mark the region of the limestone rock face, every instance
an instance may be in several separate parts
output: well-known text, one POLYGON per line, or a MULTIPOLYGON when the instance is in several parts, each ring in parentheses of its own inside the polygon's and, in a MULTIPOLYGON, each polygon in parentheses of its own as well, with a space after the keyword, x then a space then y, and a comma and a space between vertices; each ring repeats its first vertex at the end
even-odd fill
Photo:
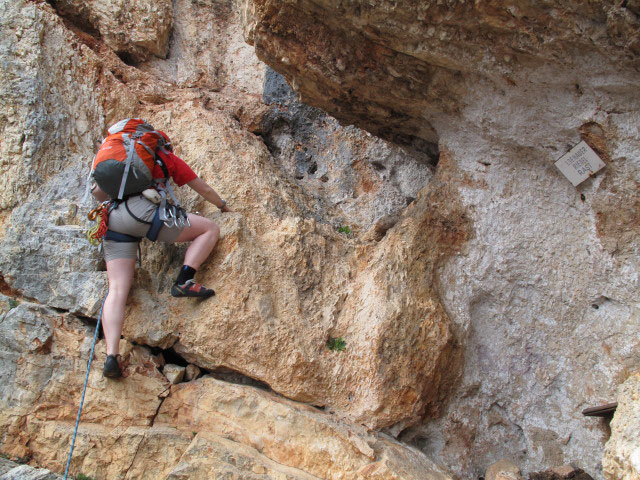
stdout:
MULTIPOLYGON (((134 346, 122 339, 121 346, 123 377, 120 381, 103 378, 100 368, 105 358, 104 343, 98 342, 71 469, 72 474, 80 472, 97 479, 130 478, 209 478, 213 475, 235 474, 245 478, 288 478, 292 479, 333 478, 417 479, 446 480, 452 478, 417 450, 407 447, 386 436, 372 433, 363 428, 347 424, 326 413, 250 386, 236 385, 207 377, 172 386, 158 370, 159 363, 147 348, 134 346)), ((1 315, 0 365, 2 373, 0 425, 3 431, 0 446, 7 455, 30 459, 39 465, 59 471, 64 465, 86 370, 86 359, 92 338, 92 329, 74 316, 29 303, 22 303, 1 315)), ((45 471, 38 479, 58 478, 45 471)))
MULTIPOLYGON (((194 440, 190 448, 224 448, 225 444, 214 437, 220 437, 255 449, 274 462, 263 462, 254 456, 255 465, 248 465, 254 473, 270 475, 272 469, 281 469, 297 478, 419 478, 444 480, 450 477, 414 450, 401 447, 388 437, 372 435, 362 428, 346 426, 311 407, 298 405, 255 388, 228 384, 204 376, 199 380, 175 386, 161 407, 156 420, 158 424, 172 424, 180 430, 193 432, 200 441, 194 440)), ((216 471, 218 461, 207 462, 216 471)), ((201 476, 207 464, 198 465, 201 476)))
POLYGON ((409 2, 346 2, 339 0, 297 0, 284 3, 271 0, 246 0, 244 9, 246 37, 255 47, 258 56, 288 78, 305 102, 319 107, 340 119, 401 143, 420 145, 437 140, 437 126, 428 120, 431 115, 445 113, 457 116, 468 103, 463 100, 470 83, 486 79, 505 84, 523 82, 522 68, 540 67, 549 62, 579 67, 594 53, 611 57, 609 65, 633 65, 640 48, 639 19, 633 9, 610 0, 586 6, 581 2, 515 2, 501 3, 488 0, 477 2, 443 2, 434 0, 409 2))
POLYGON ((627 379, 620 387, 618 395, 618 405, 611 426, 612 434, 606 445, 603 466, 605 478, 609 480, 617 479, 622 480, 630 480, 640 477, 640 372, 636 372, 627 379))
POLYGON ((261 93, 264 80, 265 65, 256 58, 252 48, 244 42, 240 16, 233 3, 228 1, 221 2, 210 0, 194 2, 190 0, 178 0, 173 2, 173 24, 169 46, 171 54, 168 58, 150 58, 148 62, 141 64, 140 68, 181 87, 199 87, 212 90, 234 89, 256 95, 261 93))
MULTIPOLYGON (((291 398, 321 405, 376 428, 414 424, 438 397, 439 387, 451 381, 457 371, 440 372, 439 367, 450 363, 452 339, 448 327, 448 319, 434 291, 417 279, 428 278, 434 264, 457 250, 437 241, 413 265, 398 265, 398 253, 389 251, 412 239, 359 246, 348 237, 335 232, 330 214, 316 220, 303 217, 313 208, 311 202, 272 161, 262 141, 241 128, 235 115, 207 106, 221 98, 185 91, 172 103, 155 104, 158 100, 150 77, 124 67, 111 67, 124 81, 130 94, 153 102, 136 112, 170 133, 180 155, 188 159, 195 170, 229 199, 239 213, 222 217, 212 207, 194 203, 194 198, 185 197, 186 205, 220 219, 226 236, 207 268, 201 272, 202 280, 218 288, 218 284, 235 286, 220 290, 215 302, 195 305, 159 297, 154 292, 166 290, 171 280, 156 276, 149 282, 143 273, 138 284, 144 287, 133 293, 125 335, 140 343, 165 348, 172 347, 191 362, 207 368, 227 367, 262 381, 291 398), (372 258, 376 265, 368 272, 381 271, 373 285, 364 274, 354 289, 348 280, 372 258), (326 346, 331 337, 343 337, 350 346, 344 353, 332 352, 326 346), (391 285, 408 282, 399 299, 388 303, 395 295, 391 285), (380 298, 368 307, 356 323, 352 316, 365 303, 380 298), (401 366, 398 371, 385 367, 389 362, 401 366), (389 261, 392 265, 390 273, 383 273, 389 261)), ((11 222, 0 257, 4 278, 23 295, 65 310, 96 315, 104 289, 103 276, 95 270, 99 260, 84 241, 80 226, 85 225, 74 206, 69 215, 57 213, 53 203, 68 194, 64 186, 75 186, 71 198, 77 201, 82 191, 82 176, 72 167, 52 179, 49 190, 40 191, 13 213, 20 219, 36 209, 32 222, 11 222), (49 233, 46 238, 34 237, 29 233, 38 223, 49 233), (54 278, 42 274, 44 260, 57 273, 54 278), (60 228, 53 231, 47 224, 55 214, 60 228), (62 243, 70 256, 55 250, 62 243)), ((142 251, 149 272, 178 267, 181 255, 175 247, 142 251)), ((92 62, 117 63, 112 54, 103 54, 98 46, 85 52, 92 62)), ((426 213, 417 207, 407 222, 418 226, 426 213)), ((455 218, 450 220, 465 238, 466 223, 455 218)), ((47 10, 50 19, 39 20, 58 26, 60 22, 47 10)), ((420 237, 422 232, 409 226, 410 235, 420 237)), ((437 220, 434 228, 449 228, 437 220)))
POLYGON ((11 283, 11 287, 46 305, 87 315, 96 315, 106 290, 106 280, 103 272, 97 271, 97 267, 101 261, 99 253, 87 241, 84 234, 84 222, 76 204, 70 204, 62 189, 70 182, 80 187, 76 168, 69 168, 52 178, 48 185, 59 192, 43 200, 43 192, 37 192, 13 211, 14 218, 30 219, 26 221, 17 221, 8 226, 0 255, 0 269, 4 278, 11 283), (34 230, 48 233, 34 236, 34 230))
POLYGON ((266 73, 263 99, 270 107, 263 119, 260 133, 275 160, 281 167, 309 197, 316 199, 314 217, 322 216, 328 209, 342 212, 343 224, 368 228, 384 216, 400 211, 412 201, 433 176, 433 167, 437 162, 438 153, 436 144, 427 152, 408 152, 404 149, 375 137, 355 127, 342 127, 336 120, 320 110, 301 103, 281 75, 269 68, 266 73))
POLYGON ((473 233, 460 255, 452 256, 436 273, 436 288, 452 321, 453 336, 464 348, 464 372, 441 418, 404 432, 403 436, 447 463, 463 478, 480 476, 495 459, 507 455, 528 472, 570 462, 602 479, 600 463, 607 430, 581 417, 580 409, 613 398, 618 384, 640 364, 638 306, 640 173, 638 137, 638 18, 635 6, 606 1, 587 5, 582 2, 381 2, 297 1, 287 2, 245 1, 246 35, 259 57, 285 76, 304 102, 321 108, 346 123, 351 123, 423 153, 437 143, 441 159, 436 171, 444 168, 442 157, 446 152, 449 186, 460 190, 461 208, 467 211, 473 233), (589 143, 608 164, 604 171, 574 189, 552 164, 581 139, 589 143))
POLYGON ((119 54, 128 62, 144 60, 151 54, 161 58, 167 56, 173 16, 172 2, 168 0, 145 0, 133 2, 129 2, 122 0, 93 0, 89 1, 69 0, 60 0, 55 2, 55 6, 58 12, 69 20, 76 28, 89 33, 98 34, 111 49, 119 54))
MULTIPOLYGON (((41 458, 38 463, 58 470, 68 446, 68 437, 72 432, 87 365, 87 358, 93 336, 92 329, 70 314, 62 314, 50 308, 24 302, 4 313, 1 318, 2 336, 2 413, 0 417, 3 426, 2 449, 8 455, 23 458, 41 458), (55 431, 66 432, 62 439, 55 431)), ((102 377, 101 369, 105 356, 103 343, 98 346, 83 410, 83 420, 89 424, 96 423, 107 432, 123 422, 131 426, 149 425, 161 401, 159 397, 170 385, 157 368, 147 349, 122 342, 121 350, 124 360, 124 375, 129 381, 113 382, 102 377)))
POLYGON ((485 480, 522 480, 519 468, 507 459, 503 459, 489 466, 485 474, 485 480))
MULTIPOLYGON (((7 16, 48 34, 28 47, 37 53, 59 50, 45 62, 34 60, 26 74, 44 93, 57 87, 60 58, 76 86, 64 95, 78 101, 77 111, 67 111, 62 97, 51 96, 51 108, 72 125, 93 114, 86 144, 64 144, 55 148, 65 161, 7 200, 0 250, 0 266, 9 309, 2 318, 6 383, 2 412, 2 452, 59 471, 63 465, 75 415, 89 338, 88 327, 75 314, 96 318, 106 286, 101 257, 84 242, 86 206, 81 203, 88 163, 105 127, 123 117, 139 115, 170 134, 179 154, 227 199, 235 212, 223 215, 185 191, 181 196, 186 206, 220 222, 224 237, 198 278, 216 289, 219 295, 207 302, 195 303, 166 295, 183 255, 184 246, 143 245, 143 267, 137 271, 122 343, 125 377, 122 382, 106 381, 99 371, 105 353, 100 343, 91 377, 72 469, 104 478, 205 478, 210 469, 269 478, 284 472, 292 478, 306 478, 326 467, 293 458, 286 468, 251 445, 242 446, 210 433, 210 420, 201 426, 203 433, 194 440, 191 429, 178 429, 175 424, 154 425, 158 406, 169 392, 167 378, 157 370, 162 363, 148 347, 171 349, 203 370, 240 372, 290 398, 325 408, 322 419, 336 426, 335 436, 350 438, 366 453, 331 461, 326 478, 356 477, 362 468, 372 478, 449 478, 420 452, 342 421, 346 419, 372 427, 398 430, 435 411, 458 372, 450 321, 430 283, 437 263, 457 253, 469 235, 469 223, 454 198, 445 203, 435 194, 416 195, 415 207, 400 215, 404 202, 388 203, 381 212, 359 216, 349 209, 336 213, 319 208, 325 196, 311 197, 274 158, 259 136, 266 109, 248 79, 245 90, 227 85, 219 91, 184 88, 177 77, 157 77, 162 70, 155 59, 137 68, 122 62, 131 58, 112 49, 105 39, 72 24, 83 12, 64 11, 65 22, 46 4, 15 2, 4 6, 7 16), (355 234, 371 225, 380 213, 395 213, 406 237, 391 234, 393 222, 364 243, 355 234), (431 232, 423 250, 413 251, 416 242, 421 243, 426 229, 431 232), (343 351, 328 348, 336 338, 347 343, 343 351), (245 459, 242 466, 224 461, 232 454, 245 459)), ((375 203, 374 192, 401 177, 377 175, 372 165, 365 165, 351 177, 356 185, 375 178, 368 202, 375 203)), ((10 151, 3 169, 29 168, 21 151, 10 151)), ((29 98, 48 99, 47 93, 36 98, 11 72, 4 73, 12 88, 29 98)), ((225 386, 199 379, 188 383, 201 386, 200 397, 225 386)), ((389 151, 380 141, 355 130, 363 151, 370 144, 389 151)), ((27 104, 15 117, 22 126, 32 113, 27 104)), ((3 97, 11 109, 20 107, 21 95, 3 97)), ((33 157, 43 160, 49 144, 39 144, 33 157)), ((17 63, 20 52, 13 47, 3 55, 17 63)), ((238 72, 238 78, 256 78, 256 72, 238 72)), ((22 32, 11 30, 7 37, 19 41, 22 32)), ((299 452, 314 450, 300 439, 299 452)), ((220 399, 241 394, 234 390, 221 394, 220 399)), ((198 59, 196 46, 188 42, 188 50, 198 59)), ((297 405, 290 402, 291 415, 295 421, 297 405)), ((273 456, 283 460, 289 454, 275 451, 273 456)), ((429 166, 420 181, 431 180, 429 166)), ((399 151, 388 165, 401 162, 399 151)), ((214 78, 203 76, 204 88, 214 78)), ((229 56, 215 60, 226 66, 229 56)), ((295 154, 293 148, 278 158, 295 154)))
MULTIPOLYGON (((436 263, 455 252, 469 235, 466 218, 453 202, 441 206, 437 193, 417 200, 415 208, 408 210, 402 229, 379 242, 360 245, 324 221, 303 217, 312 208, 308 199, 270 161, 269 153, 263 144, 220 113, 201 108, 193 101, 150 109, 146 117, 155 125, 171 122, 172 138, 204 179, 213 183, 239 213, 221 215, 212 207, 184 198, 192 210, 200 210, 220 222, 224 238, 197 279, 217 290, 216 298, 196 304, 154 294, 168 289, 173 279, 142 277, 133 295, 124 334, 135 342, 165 348, 172 347, 189 362, 208 369, 229 368, 259 380, 290 398, 326 407, 374 428, 391 427, 401 428, 416 421, 438 399, 439 387, 451 382, 457 369, 440 369, 453 363, 453 345, 447 316, 428 281, 436 263), (333 352, 326 347, 330 338, 344 338, 348 345, 344 352, 333 352), (424 241, 424 251, 413 246, 424 241)), ((142 252, 149 271, 166 268, 167 258, 158 258, 158 253, 142 252)), ((170 268, 179 268, 177 257, 170 268)))
POLYGON ((183 379, 185 375, 185 367, 180 366, 171 364, 166 364, 163 369, 163 373, 168 379, 169 383, 174 384, 180 383, 183 379))
POLYGON ((14 462, 3 460, 0 468, 0 472, 5 472, 0 474, 0 480, 58 480, 64 477, 55 474, 45 469, 36 468, 26 465, 19 465, 14 462))
MULTIPOLYGON (((217 296, 202 303, 167 296, 186 247, 142 242, 143 257, 128 304, 123 344, 126 378, 117 384, 100 376, 103 347, 99 346, 72 470, 106 478, 206 478, 210 474, 248 478, 436 478, 445 475, 408 442, 465 478, 477 478, 498 458, 509 457, 527 473, 570 462, 602 480, 601 460, 607 429, 580 414, 581 409, 613 399, 618 385, 639 367, 640 175, 637 2, 473 2, 197 1, 170 2, 54 2, 0 2, 0 81, 0 285, 1 363, 0 452, 59 472, 64 464, 91 335, 107 282, 101 255, 84 241, 88 206, 80 204, 89 163, 106 128, 122 118, 140 115, 171 135, 178 153, 228 201, 234 213, 221 214, 184 187, 179 194, 186 207, 219 222, 224 236, 196 279, 216 289, 217 296), (555 159, 584 139, 606 163, 605 169, 575 188, 554 168, 555 159), (197 366, 205 376, 170 388, 159 369, 166 361, 197 366), (286 78, 293 92, 240 39, 242 27, 259 55, 286 78), (139 8, 146 12, 133 27, 130 12, 139 8), (139 29, 150 44, 127 38, 139 29), (335 118, 300 102, 324 108, 335 118)), ((622 470, 632 461, 619 455, 622 470)))
POLYGON ((41 189, 48 179, 71 165, 85 164, 87 152, 92 151, 101 136, 95 126, 104 122, 103 102, 109 100, 111 110, 115 109, 129 98, 125 92, 118 92, 118 83, 111 72, 103 72, 90 49, 69 32, 47 6, 29 2, 1 2, 0 7, 0 19, 2 31, 0 57, 3 66, 0 70, 0 124, 2 139, 0 150, 3 186, 0 192, 0 208, 5 218, 9 210, 25 200, 31 192, 41 189))

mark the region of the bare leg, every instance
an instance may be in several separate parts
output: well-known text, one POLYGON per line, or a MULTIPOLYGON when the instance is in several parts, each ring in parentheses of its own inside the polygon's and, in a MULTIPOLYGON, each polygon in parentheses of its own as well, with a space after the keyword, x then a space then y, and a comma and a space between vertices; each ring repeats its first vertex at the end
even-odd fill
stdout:
POLYGON ((123 258, 125 259, 115 259, 106 263, 109 288, 109 292, 104 304, 103 313, 103 326, 108 355, 117 355, 119 352, 119 345, 124 319, 125 305, 133 280, 136 259, 123 258))
POLYGON ((215 246, 219 238, 220 230, 217 224, 210 220, 200 216, 192 214, 187 214, 192 227, 186 227, 176 240, 176 243, 189 241, 193 241, 186 251, 184 264, 196 269, 205 261, 215 246))

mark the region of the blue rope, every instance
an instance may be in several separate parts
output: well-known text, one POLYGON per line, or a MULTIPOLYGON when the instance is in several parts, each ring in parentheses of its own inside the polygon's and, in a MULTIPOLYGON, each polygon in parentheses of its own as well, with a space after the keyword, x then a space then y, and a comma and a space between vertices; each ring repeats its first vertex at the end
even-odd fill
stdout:
POLYGON ((85 380, 80 404, 76 420, 75 427, 72 439, 69 453, 63 480, 67 480, 69 470, 79 425, 82 410, 86 391, 88 384, 90 371, 93 358, 102 316, 104 306, 108 293, 108 291, 103 300, 98 319, 95 331, 87 368, 87 372, 85 380))

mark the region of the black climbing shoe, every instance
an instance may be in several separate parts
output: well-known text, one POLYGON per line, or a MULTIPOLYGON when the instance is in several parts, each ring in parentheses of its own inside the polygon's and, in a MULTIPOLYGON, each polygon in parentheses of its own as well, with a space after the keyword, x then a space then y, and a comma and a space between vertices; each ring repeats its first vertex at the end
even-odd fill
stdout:
POLYGON ((196 283, 192 280, 188 280, 183 284, 174 284, 171 289, 171 295, 175 297, 190 297, 207 298, 215 295, 214 290, 207 288, 200 284, 196 283))
POLYGON ((117 356, 115 355, 108 355, 105 361, 103 371, 103 376, 110 378, 118 378, 122 376, 117 356))

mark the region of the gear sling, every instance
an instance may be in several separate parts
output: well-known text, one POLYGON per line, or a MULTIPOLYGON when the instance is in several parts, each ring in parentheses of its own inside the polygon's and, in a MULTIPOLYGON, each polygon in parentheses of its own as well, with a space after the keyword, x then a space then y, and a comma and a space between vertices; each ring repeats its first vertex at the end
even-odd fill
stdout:
MULTIPOLYGON (((170 140, 164 132, 155 130, 152 126, 142 119, 123 119, 108 129, 109 136, 104 140, 93 162, 91 174, 97 185, 113 199, 109 207, 109 212, 123 203, 132 217, 136 220, 150 225, 146 235, 149 240, 155 241, 163 225, 169 228, 190 226, 186 212, 181 208, 169 182, 170 176, 162 157, 168 153, 165 147, 169 148, 170 140), (156 190, 159 198, 159 205, 151 222, 144 221, 132 214, 126 203, 126 198, 134 194, 145 193, 150 189, 156 190), (159 165, 165 178, 153 179, 153 165, 159 165), (170 202, 166 199, 169 194, 170 202)), ((141 238, 107 229, 104 239, 119 242, 138 242, 141 238)))

